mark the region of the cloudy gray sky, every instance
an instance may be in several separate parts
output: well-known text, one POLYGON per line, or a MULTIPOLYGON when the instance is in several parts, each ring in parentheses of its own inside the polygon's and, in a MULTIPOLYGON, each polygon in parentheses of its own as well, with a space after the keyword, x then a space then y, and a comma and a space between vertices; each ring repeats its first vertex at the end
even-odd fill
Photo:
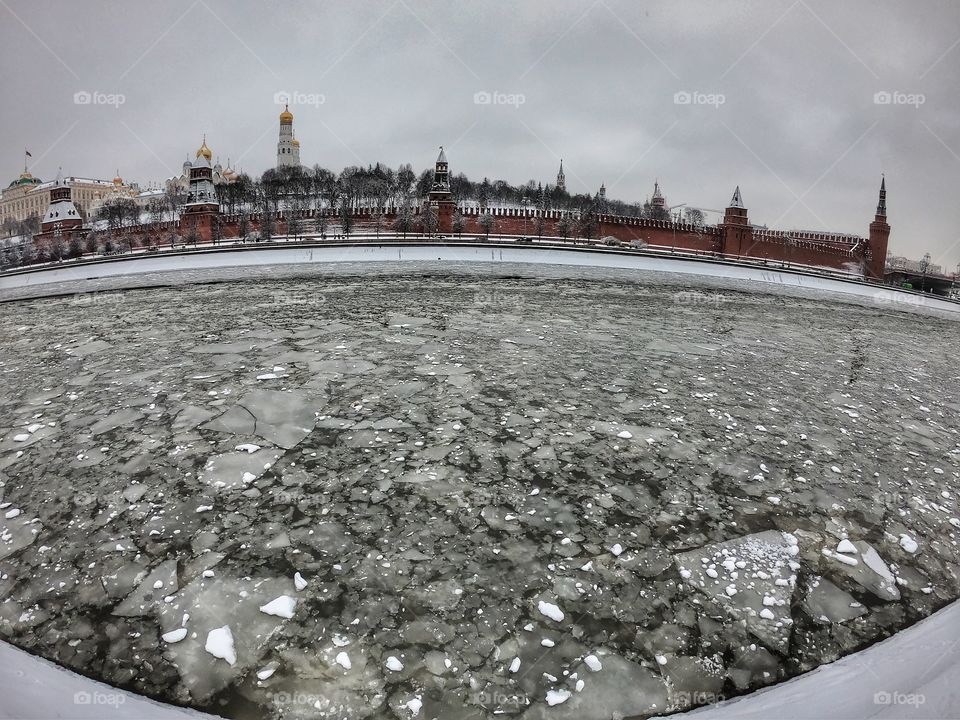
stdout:
POLYGON ((452 170, 476 177, 552 181, 562 156, 570 191, 594 191, 605 181, 610 196, 642 201, 658 177, 669 203, 721 209, 739 183, 753 222, 778 227, 868 233, 881 172, 887 173, 892 251, 917 258, 927 252, 952 271, 960 261, 960 97, 960 4, 953 0, 884 1, 766 0, 751 2, 652 2, 633 0, 532 0, 525 2, 382 0, 349 2, 125 1, 0 0, 0 56, 4 67, 0 165, 11 180, 20 172, 25 147, 33 153, 32 170, 46 180, 62 165, 65 173, 155 183, 176 172, 205 134, 214 153, 253 174, 274 163, 279 93, 292 93, 302 102, 292 107, 303 162, 338 169, 351 164, 411 162, 419 171, 433 162, 438 144, 446 145, 452 170), (77 92, 92 93, 93 103, 76 104, 77 92))

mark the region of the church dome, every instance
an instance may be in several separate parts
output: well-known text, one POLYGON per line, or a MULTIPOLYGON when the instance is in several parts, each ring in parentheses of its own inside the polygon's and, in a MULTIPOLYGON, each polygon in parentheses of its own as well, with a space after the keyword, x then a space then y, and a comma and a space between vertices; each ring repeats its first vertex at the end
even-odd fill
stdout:
POLYGON ((118 186, 123 185, 123 181, 122 177, 119 176, 119 172, 118 170, 116 177, 114 177, 112 182, 116 186, 118 186))
POLYGON ((202 154, 209 162, 212 158, 212 152, 206 144, 205 137, 201 146, 196 152, 195 158, 199 158, 202 154))
POLYGON ((293 119, 293 114, 288 110, 288 105, 285 105, 285 110, 280 114, 279 118, 282 123, 288 122, 292 123, 293 119))
POLYGON ((293 145, 297 147, 301 146, 300 145, 300 143, 298 139, 293 139, 292 142, 293 145))

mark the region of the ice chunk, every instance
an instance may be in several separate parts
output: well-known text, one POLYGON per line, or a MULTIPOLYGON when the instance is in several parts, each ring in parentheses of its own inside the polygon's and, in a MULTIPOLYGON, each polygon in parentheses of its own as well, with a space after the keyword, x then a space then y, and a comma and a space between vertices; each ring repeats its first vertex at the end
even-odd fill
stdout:
POLYGON ((559 689, 555 690, 549 690, 546 694, 546 702, 551 707, 565 702, 569 699, 571 695, 570 691, 563 689, 559 689))
POLYGON ((602 668, 602 663, 596 655, 591 654, 584 658, 584 664, 593 672, 599 672, 602 668))
POLYGON ((815 621, 825 623, 841 623, 866 614, 867 610, 863 605, 856 601, 854 597, 842 590, 829 580, 819 576, 812 576, 807 582, 807 593, 803 603, 804 608, 815 621))
POLYGON ((296 604, 296 599, 287 595, 281 595, 268 603, 259 607, 260 611, 266 614, 288 619, 292 618, 296 604))
POLYGON ((187 636, 187 628, 181 628, 165 633, 161 636, 164 641, 168 643, 174 643, 182 641, 187 636))
POLYGON ((301 591, 305 589, 308 585, 308 581, 303 578, 300 572, 295 572, 294 579, 294 584, 297 591, 301 591))
POLYGON ((394 656, 389 656, 386 661, 385 665, 390 671, 395 672, 401 672, 404 667, 402 663, 399 659, 394 656))
POLYGON ((747 629, 772 649, 783 652, 788 648, 792 619, 789 613, 795 576, 792 566, 797 548, 797 540, 792 535, 775 531, 765 531, 679 554, 675 557, 676 567, 690 570, 690 577, 681 576, 685 583, 710 597, 737 619, 743 622, 747 629), (782 608, 783 616, 779 620, 769 607, 782 608), (771 598, 774 605, 764 604, 764 598, 771 598), (727 588, 735 590, 731 595, 727 588))
POLYGON ((233 666, 237 660, 235 652, 234 639, 231 631, 228 625, 223 626, 212 630, 208 633, 205 645, 205 650, 215 657, 225 660, 229 665, 233 666))
POLYGON ((538 602, 538 609, 540 613, 556 622, 561 622, 564 618, 564 614, 557 605, 542 600, 538 602))
POLYGON ((899 545, 907 552, 914 555, 918 549, 918 543, 913 538, 906 534, 900 534, 899 545))
POLYGON ((885 563, 873 547, 864 541, 856 541, 854 544, 859 553, 861 562, 857 562, 852 558, 843 559, 844 556, 824 550, 824 555, 838 561, 833 567, 841 570, 862 587, 882 600, 889 601, 900 600, 900 593, 893 575, 885 563), (850 564, 848 560, 854 560, 854 564, 850 564))
POLYGON ((836 552, 845 554, 850 555, 858 553, 856 547, 849 539, 844 539, 839 542, 836 549, 836 552))
POLYGON ((337 654, 334 661, 345 669, 350 671, 352 664, 349 656, 346 652, 342 651, 337 654))

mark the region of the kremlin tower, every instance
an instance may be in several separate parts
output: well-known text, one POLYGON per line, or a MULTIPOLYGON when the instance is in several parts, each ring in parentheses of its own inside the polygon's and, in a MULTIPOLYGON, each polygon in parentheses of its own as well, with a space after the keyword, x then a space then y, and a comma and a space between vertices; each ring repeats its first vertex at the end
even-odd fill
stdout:
POLYGON ((888 242, 891 229, 886 216, 886 199, 885 176, 881 182, 878 204, 874 221, 869 224, 869 240, 870 254, 869 263, 866 273, 868 279, 883 280, 885 271, 888 242))
POLYGON ((432 206, 437 208, 438 227, 440 231, 447 232, 451 230, 456 203, 453 199, 450 185, 448 164, 444 149, 440 145, 440 151, 435 164, 434 177, 425 207, 432 206))
POLYGON ((64 179, 62 174, 62 170, 58 170, 58 175, 50 191, 50 203, 43 217, 41 224, 41 233, 47 233, 51 232, 58 237, 65 231, 75 231, 82 227, 83 221, 72 200, 72 192, 70 187, 64 179))
POLYGON ((293 115, 289 110, 288 105, 285 105, 285 110, 279 115, 280 123, 279 137, 277 149, 277 168, 281 167, 300 166, 300 142, 294 137, 293 130, 293 115))
POLYGON ((557 175, 556 184, 557 189, 564 192, 566 191, 565 176, 563 168, 563 162, 561 158, 559 170, 557 175))
POLYGON ((748 213, 743 203, 739 187, 737 185, 731 200, 726 209, 721 227, 722 233, 722 247, 721 251, 723 255, 738 256, 749 255, 753 245, 753 228, 748 219, 748 213))
POLYGON ((180 232, 185 236, 193 229, 202 241, 209 241, 212 236, 213 223, 218 220, 219 205, 213 183, 213 169, 211 165, 212 152, 206 144, 205 135, 202 145, 196 152, 196 158, 189 171, 189 189, 187 195, 187 201, 180 219, 180 232))

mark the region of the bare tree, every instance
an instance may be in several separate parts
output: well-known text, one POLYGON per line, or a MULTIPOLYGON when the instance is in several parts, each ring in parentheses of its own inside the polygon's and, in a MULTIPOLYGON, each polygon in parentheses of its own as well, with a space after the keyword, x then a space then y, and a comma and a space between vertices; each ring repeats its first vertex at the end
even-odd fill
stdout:
POLYGON ((456 233, 458 237, 462 237, 462 234, 465 228, 466 222, 465 218, 458 209, 454 215, 452 221, 452 232, 456 233))
POLYGON ((496 221, 492 214, 485 212, 478 217, 478 224, 485 233, 488 240, 491 232, 495 227, 496 221))

